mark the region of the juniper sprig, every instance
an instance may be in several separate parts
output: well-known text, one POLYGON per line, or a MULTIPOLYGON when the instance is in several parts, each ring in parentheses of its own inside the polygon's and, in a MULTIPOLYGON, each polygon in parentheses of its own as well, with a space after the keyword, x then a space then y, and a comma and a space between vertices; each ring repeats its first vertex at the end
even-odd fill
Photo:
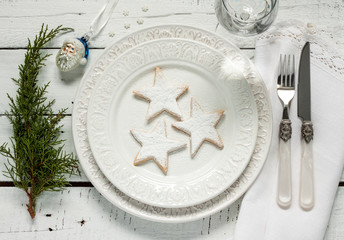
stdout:
POLYGON ((25 191, 28 198, 27 208, 32 219, 36 216, 36 199, 45 191, 59 191, 70 184, 66 179, 66 175, 73 175, 79 173, 77 160, 72 153, 67 153, 63 150, 65 141, 59 138, 62 126, 60 123, 64 117, 67 109, 61 109, 55 114, 52 109, 55 100, 47 101, 46 93, 49 83, 39 87, 39 82, 38 78, 40 70, 45 66, 45 62, 51 54, 43 54, 41 49, 59 33, 72 30, 72 29, 60 26, 49 31, 47 26, 43 24, 39 33, 32 42, 28 39, 27 51, 25 55, 25 59, 23 64, 19 65, 19 75, 18 79, 12 79, 18 87, 16 96, 14 98, 7 94, 10 102, 10 110, 5 113, 13 128, 13 135, 10 139, 10 148, 8 143, 4 143, 0 148, 0 153, 7 158, 6 170, 3 174, 12 180, 15 186, 25 191))

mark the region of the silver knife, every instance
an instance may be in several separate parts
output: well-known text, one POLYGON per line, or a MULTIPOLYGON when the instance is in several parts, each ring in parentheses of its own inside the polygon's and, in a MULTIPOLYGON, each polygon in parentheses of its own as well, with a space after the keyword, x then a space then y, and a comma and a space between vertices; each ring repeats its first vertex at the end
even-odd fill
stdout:
POLYGON ((303 48, 301 53, 299 69, 298 88, 298 117, 302 119, 302 129, 301 127, 302 138, 301 142, 302 148, 301 164, 300 181, 300 206, 305 210, 309 210, 313 208, 314 204, 314 188, 313 165, 313 153, 312 149, 313 131, 313 125, 311 119, 311 87, 310 64, 310 44, 308 41, 303 48))

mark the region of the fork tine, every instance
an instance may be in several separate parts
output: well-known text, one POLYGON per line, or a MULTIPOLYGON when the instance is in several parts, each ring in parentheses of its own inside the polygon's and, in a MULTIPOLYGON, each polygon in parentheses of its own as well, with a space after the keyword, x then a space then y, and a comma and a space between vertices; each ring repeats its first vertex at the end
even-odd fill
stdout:
POLYGON ((281 85, 282 71, 282 55, 280 55, 279 68, 279 73, 277 74, 279 74, 277 78, 277 84, 280 85, 281 85))
POLYGON ((283 80, 282 85, 285 87, 287 84, 287 73, 288 69, 287 71, 286 59, 286 55, 284 55, 283 66, 284 70, 283 68, 283 80))
POLYGON ((286 86, 290 87, 291 85, 291 72, 290 59, 290 55, 288 55, 288 61, 287 70, 288 68, 287 77, 286 86))
POLYGON ((293 55, 292 69, 291 82, 291 87, 295 87, 295 55, 293 55))

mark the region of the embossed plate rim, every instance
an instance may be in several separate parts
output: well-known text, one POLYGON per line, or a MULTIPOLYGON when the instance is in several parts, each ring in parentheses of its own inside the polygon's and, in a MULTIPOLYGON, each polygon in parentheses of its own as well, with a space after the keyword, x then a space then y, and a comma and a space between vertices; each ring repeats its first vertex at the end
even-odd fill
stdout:
POLYGON ((172 35, 171 31, 178 28, 185 32, 186 36, 173 36, 179 38, 193 39, 197 41, 204 42, 208 45, 222 52, 226 52, 228 47, 240 51, 237 47, 222 37, 208 31, 190 26, 174 25, 162 25, 146 28, 123 37, 106 48, 104 52, 98 59, 96 63, 89 67, 82 80, 76 94, 73 110, 72 121, 73 139, 80 163, 86 175, 98 191, 110 202, 121 209, 133 215, 147 220, 159 222, 172 223, 194 221, 206 217, 219 211, 227 207, 242 196, 252 184, 262 169, 268 153, 271 141, 272 133, 272 118, 271 105, 265 85, 253 63, 249 61, 247 57, 243 57, 249 62, 256 77, 252 79, 248 78, 250 84, 256 100, 259 118, 258 136, 255 150, 249 163, 243 174, 231 187, 215 198, 199 205, 187 208, 172 209, 160 208, 154 207, 137 201, 129 197, 121 192, 110 183, 101 172, 99 168, 96 164, 90 151, 85 126, 86 122, 85 115, 87 108, 89 94, 92 90, 97 77, 101 76, 107 64, 111 62, 110 57, 115 58, 132 45, 137 45, 143 42, 158 38, 168 38, 172 35), (150 36, 143 39, 138 39, 143 35, 147 36, 148 33, 150 36), (166 32, 165 36, 161 36, 161 32, 166 32), (88 78, 92 77, 93 81, 88 78))

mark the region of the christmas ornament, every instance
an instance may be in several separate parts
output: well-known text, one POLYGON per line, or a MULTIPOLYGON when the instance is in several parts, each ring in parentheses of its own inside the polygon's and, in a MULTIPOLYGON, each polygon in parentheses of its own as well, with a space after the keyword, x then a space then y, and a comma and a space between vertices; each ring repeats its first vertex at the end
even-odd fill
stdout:
POLYGON ((74 38, 66 39, 63 44, 61 48, 58 52, 56 58, 56 63, 59 70, 64 72, 69 71, 70 71, 76 68, 81 64, 81 65, 85 65, 87 62, 89 52, 88 48, 87 39, 84 37, 80 38, 74 38))
POLYGON ((85 65, 87 62, 89 54, 88 44, 89 40, 99 34, 99 33, 104 27, 107 23, 111 16, 113 11, 117 4, 119 0, 108 0, 107 3, 103 7, 95 18, 90 25, 90 30, 80 38, 70 38, 65 40, 62 46, 58 52, 56 58, 56 64, 59 70, 63 72, 70 71, 76 69, 80 65, 85 65), (108 9, 107 15, 104 18, 104 12, 108 9))

